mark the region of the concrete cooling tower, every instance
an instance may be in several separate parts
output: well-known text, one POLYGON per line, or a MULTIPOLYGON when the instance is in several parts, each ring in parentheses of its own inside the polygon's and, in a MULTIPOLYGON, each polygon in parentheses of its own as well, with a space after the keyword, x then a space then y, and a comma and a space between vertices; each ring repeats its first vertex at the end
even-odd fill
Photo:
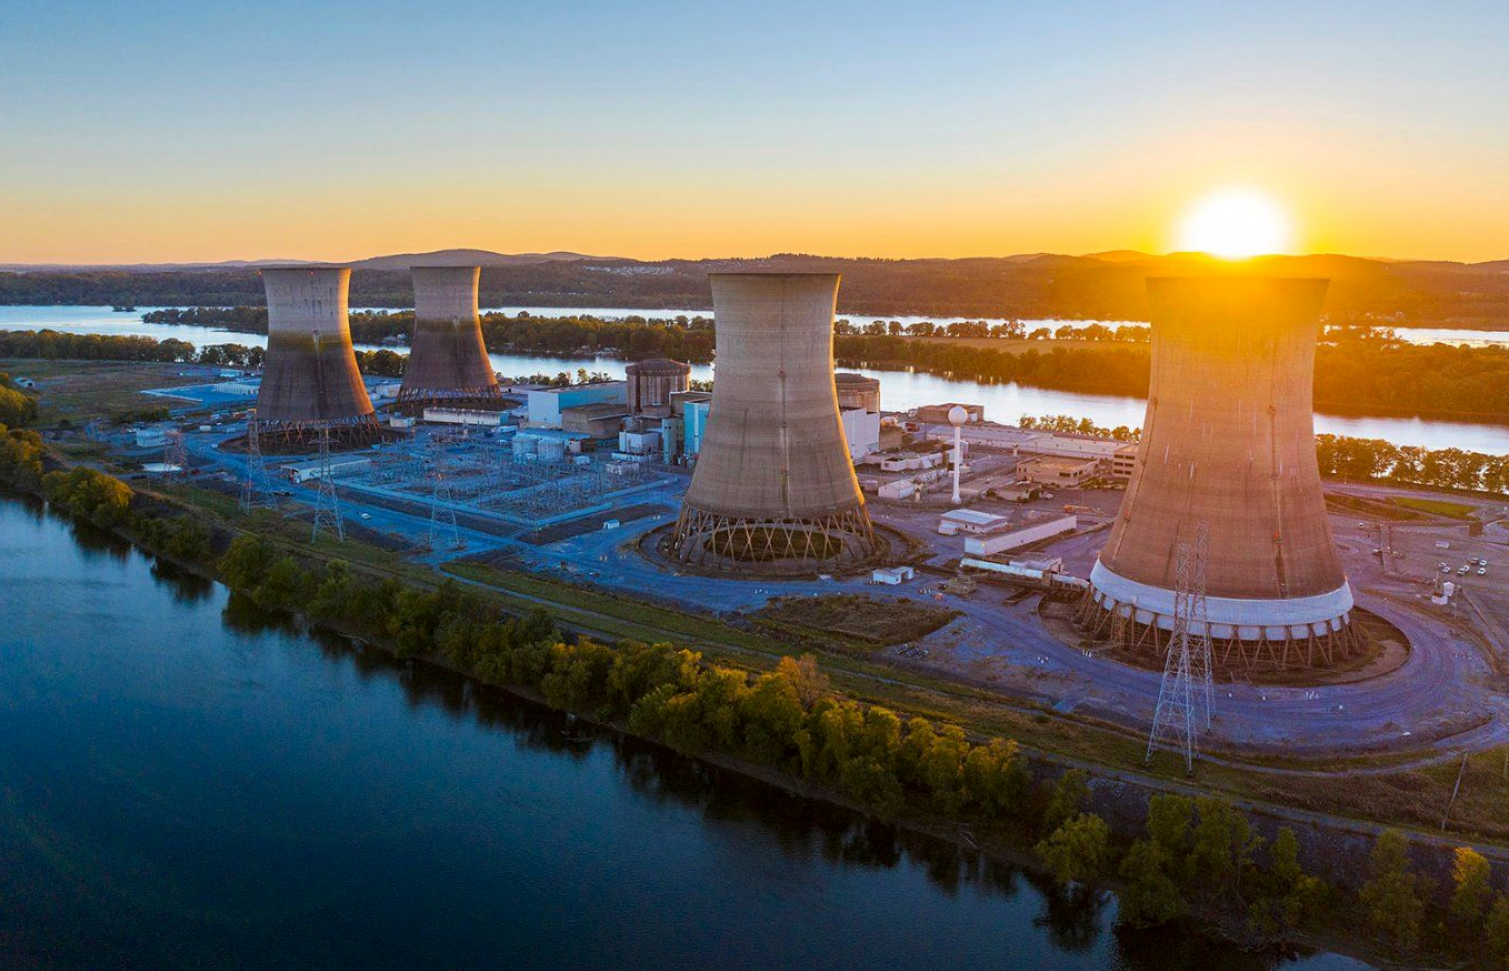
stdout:
POLYGON ((714 388, 701 450, 672 541, 674 555, 682 561, 725 570, 810 569, 858 563, 876 552, 877 542, 851 462, 841 422, 833 376, 833 318, 839 279, 837 274, 711 273, 710 278, 716 318, 716 370, 714 388))
POLYGON ((256 407, 258 420, 265 438, 300 445, 314 443, 323 429, 329 429, 333 441, 348 443, 370 440, 379 433, 374 411, 357 366, 348 324, 349 267, 298 267, 262 269, 268 309, 269 332, 266 359, 256 407))
POLYGON ((1173 624, 1179 546, 1194 543, 1199 524, 1207 526, 1206 607, 1215 662, 1236 669, 1324 666, 1344 658, 1360 646, 1360 632, 1352 624, 1353 596, 1333 544, 1317 466, 1312 407, 1316 322, 1329 281, 1315 279, 1227 278, 1149 278, 1152 328, 1152 376, 1143 431, 1134 471, 1118 516, 1093 571, 1079 619, 1097 635, 1108 634, 1125 647, 1160 657, 1173 624))
POLYGON ((497 380, 485 348, 478 311, 479 266, 438 266, 411 268, 415 297, 415 321, 410 352, 398 398, 399 407, 415 413, 430 405, 497 408, 502 404, 497 380))

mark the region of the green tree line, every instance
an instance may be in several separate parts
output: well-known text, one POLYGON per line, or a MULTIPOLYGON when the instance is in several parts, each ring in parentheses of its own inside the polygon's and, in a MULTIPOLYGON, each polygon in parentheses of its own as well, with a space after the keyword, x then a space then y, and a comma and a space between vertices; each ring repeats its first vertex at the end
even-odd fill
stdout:
MULTIPOLYGON (((1383 440, 1321 434, 1316 436, 1318 466, 1323 476, 1354 480, 1369 480, 1441 489, 1509 494, 1509 456, 1488 454, 1453 448, 1442 449, 1397 445, 1383 440)), ((1140 440, 1142 430, 1120 426, 1110 429, 1099 426, 1089 419, 1065 415, 1021 416, 1018 424, 1023 428, 1128 441, 1140 440)))

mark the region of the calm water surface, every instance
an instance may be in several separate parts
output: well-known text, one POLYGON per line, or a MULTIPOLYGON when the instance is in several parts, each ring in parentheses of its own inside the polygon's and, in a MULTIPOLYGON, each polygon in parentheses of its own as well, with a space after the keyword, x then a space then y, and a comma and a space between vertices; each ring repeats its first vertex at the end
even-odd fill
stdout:
MULTIPOLYGON (((980 384, 921 373, 862 369, 882 380, 882 407, 901 412, 921 405, 946 401, 966 401, 984 404, 989 419, 1011 423, 1026 415, 1063 414, 1089 418, 1102 427, 1138 427, 1143 423, 1145 403, 1141 398, 1066 392, 1014 384, 980 384)), ((231 332, 213 327, 143 324, 139 315, 155 308, 141 306, 136 314, 112 313, 108 307, 28 307, 0 306, 0 329, 51 329, 72 333, 137 334, 160 340, 172 338, 199 345, 230 343, 265 347, 266 336, 231 332)), ((1318 432, 1389 441, 1400 445, 1463 449, 1491 454, 1509 454, 1509 426, 1486 423, 1439 421, 1410 418, 1359 417, 1316 414, 1318 432)), ((494 368, 508 376, 573 372, 582 367, 621 379, 626 362, 616 359, 492 354, 494 368)), ((513 314, 523 309, 533 313, 591 313, 601 316, 640 314, 668 316, 695 311, 568 308, 502 308, 513 314)), ((1474 331, 1434 331, 1438 334, 1470 334, 1486 340, 1509 342, 1509 333, 1474 331)), ((711 378, 711 365, 693 367, 693 378, 711 378)), ((373 350, 377 345, 357 345, 373 350)))
POLYGON ((1324 953, 1294 961, 1242 954, 1186 930, 1132 933, 1114 929, 1114 900, 1065 898, 1039 879, 636 743, 604 737, 573 745, 560 716, 444 675, 307 633, 228 596, 220 586, 164 569, 128 547, 47 514, 37 504, 0 494, 0 965, 7 968, 151 969, 792 968, 1301 968, 1322 971, 1363 967, 1324 953))

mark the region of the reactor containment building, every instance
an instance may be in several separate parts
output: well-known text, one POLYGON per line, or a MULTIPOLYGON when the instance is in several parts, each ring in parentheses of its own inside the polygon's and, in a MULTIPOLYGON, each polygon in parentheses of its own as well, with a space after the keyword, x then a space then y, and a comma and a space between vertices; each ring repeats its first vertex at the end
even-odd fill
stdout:
POLYGON ((263 441, 290 446, 312 445, 327 431, 331 441, 346 445, 369 441, 381 435, 375 413, 357 365, 348 322, 349 267, 320 266, 268 267, 261 270, 268 309, 268 342, 263 374, 256 403, 256 415, 263 441))
POLYGON ((497 409, 503 406, 498 383, 485 347, 478 310, 479 266, 417 266, 411 268, 415 299, 415 319, 411 347, 397 401, 400 409, 414 414, 429 406, 497 409))
POLYGON ((833 374, 833 323, 840 276, 824 273, 710 273, 716 324, 716 378, 701 449, 670 545, 671 555, 683 563, 732 572, 811 570, 858 564, 876 554, 878 541, 863 500, 842 427, 833 374))
POLYGON ((1152 373, 1142 437, 1124 501, 1093 570, 1078 619, 1094 636, 1108 636, 1125 648, 1160 660, 1174 623, 1180 545, 1194 544, 1201 523, 1208 529, 1204 630, 1190 630, 1209 636, 1214 663, 1232 670, 1326 667, 1359 649, 1362 635, 1353 622, 1353 595, 1338 558, 1327 519, 1316 455, 1312 402, 1317 320, 1329 282, 1321 279, 1203 278, 1149 278, 1152 373))

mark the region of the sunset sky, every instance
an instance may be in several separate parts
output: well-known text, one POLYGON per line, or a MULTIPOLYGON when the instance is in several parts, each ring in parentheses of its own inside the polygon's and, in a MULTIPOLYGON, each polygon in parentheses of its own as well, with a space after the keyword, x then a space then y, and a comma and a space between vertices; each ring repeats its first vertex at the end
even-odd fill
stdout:
POLYGON ((10 0, 0 6, 0 262, 104 262, 278 258, 337 259, 465 245, 510 252, 562 249, 642 258, 762 255, 780 251, 896 257, 1175 249, 1180 218, 1200 195, 1232 185, 1259 188, 1288 211, 1293 250, 1470 261, 1509 257, 1509 2, 1220 4, 1095 2, 597 2, 207 2, 10 0))

